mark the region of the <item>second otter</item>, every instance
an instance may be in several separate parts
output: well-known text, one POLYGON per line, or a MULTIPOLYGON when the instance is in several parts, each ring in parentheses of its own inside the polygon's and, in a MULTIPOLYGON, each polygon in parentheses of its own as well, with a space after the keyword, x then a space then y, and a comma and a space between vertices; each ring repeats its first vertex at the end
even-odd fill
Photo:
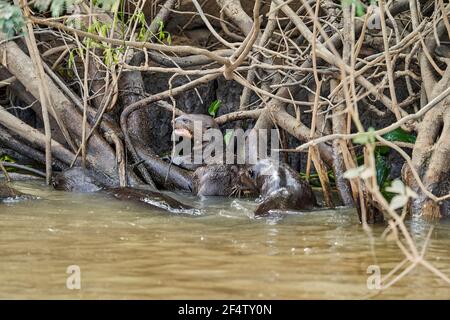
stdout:
POLYGON ((241 182, 243 181, 241 177, 247 173, 245 167, 236 165, 214 164, 200 167, 193 172, 193 193, 198 196, 236 196, 240 197, 243 195, 255 195, 255 188, 251 185, 246 184, 241 182))
POLYGON ((182 203, 164 193, 157 191, 127 187, 109 187, 105 186, 95 179, 93 174, 88 170, 84 170, 79 167, 74 167, 58 174, 53 179, 53 185, 56 190, 89 193, 101 191, 116 198, 116 199, 130 201, 146 205, 156 209, 167 211, 173 213, 177 213, 193 215, 198 215, 202 211, 182 203))
POLYGON ((294 210, 311 209, 317 206, 317 202, 314 194, 308 182, 301 179, 298 173, 286 164, 277 162, 270 159, 264 159, 259 161, 254 165, 249 168, 247 175, 241 175, 242 182, 248 186, 252 186, 260 192, 259 204, 255 212, 255 216, 267 215, 273 210, 294 210))

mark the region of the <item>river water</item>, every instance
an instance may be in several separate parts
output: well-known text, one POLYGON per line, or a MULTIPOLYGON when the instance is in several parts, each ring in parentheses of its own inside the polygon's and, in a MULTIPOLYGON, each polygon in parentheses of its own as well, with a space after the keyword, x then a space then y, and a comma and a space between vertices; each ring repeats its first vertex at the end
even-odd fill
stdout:
MULTIPOLYGON (((252 214, 252 200, 213 198, 202 201, 179 194, 182 199, 204 209, 205 214, 200 216, 179 216, 153 211, 141 206, 111 199, 101 194, 78 194, 55 191, 46 187, 39 181, 13 183, 20 191, 39 196, 38 200, 23 201, 0 204, 0 298, 132 299, 348 299, 429 298, 450 299, 450 286, 421 265, 391 287, 383 291, 368 289, 368 266, 378 265, 383 276, 405 258, 396 244, 381 238, 384 226, 373 228, 372 238, 358 225, 355 211, 346 209, 303 212, 282 217, 255 219, 252 214), (66 283, 68 266, 79 266, 81 289, 68 290, 66 283)), ((450 223, 445 221, 435 225, 425 258, 450 277, 450 223)), ((431 224, 419 219, 407 222, 419 250, 423 244, 431 224)))

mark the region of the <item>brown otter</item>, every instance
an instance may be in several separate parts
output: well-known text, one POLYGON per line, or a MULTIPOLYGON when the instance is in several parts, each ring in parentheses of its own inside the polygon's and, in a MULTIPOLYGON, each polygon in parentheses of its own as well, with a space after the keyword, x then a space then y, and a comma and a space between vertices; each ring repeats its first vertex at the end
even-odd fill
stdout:
POLYGON ((242 181, 241 176, 246 174, 246 168, 235 165, 213 164, 211 165, 203 166, 195 170, 193 174, 193 193, 199 196, 236 196, 240 197, 243 195, 255 195, 255 188, 251 185, 246 185, 240 182, 242 181))
POLYGON ((202 114, 185 114, 180 116, 179 116, 174 119, 174 133, 178 136, 186 137, 192 140, 194 133, 194 124, 196 121, 201 129, 202 134, 208 130, 212 128, 219 129, 219 127, 215 120, 210 116, 202 114))
POLYGON ((117 199, 131 201, 143 204, 151 207, 155 209, 160 209, 174 213, 182 213, 192 215, 197 215, 201 213, 201 210, 192 207, 184 204, 165 194, 158 191, 144 189, 140 189, 128 187, 108 187, 99 182, 89 170, 78 167, 74 167, 55 175, 53 179, 53 185, 56 190, 80 192, 85 193, 96 192, 101 190, 117 199))
POLYGON ((176 164, 176 165, 189 170, 194 170, 204 165, 204 163, 195 163, 194 156, 196 152, 203 152, 211 142, 204 142, 203 139, 206 132, 211 129, 219 129, 218 125, 213 118, 207 115, 199 114, 185 114, 174 119, 173 127, 174 129, 173 134, 177 137, 182 137, 190 140, 193 142, 192 147, 188 154, 181 156, 177 156, 172 159, 172 163, 176 164), (198 129, 198 133, 194 131, 198 129))
MULTIPOLYGON (((242 184, 240 177, 246 170, 244 166, 230 164, 217 163, 207 164, 203 163, 193 164, 193 156, 196 151, 203 151, 214 142, 209 141, 204 143, 203 138, 206 131, 210 129, 219 129, 218 125, 213 118, 207 115, 197 114, 186 114, 175 118, 173 123, 175 136, 182 137, 193 140, 193 147, 190 151, 190 154, 179 157, 173 158, 172 162, 182 167, 195 170, 192 174, 192 191, 195 195, 202 196, 240 196, 244 193, 249 195, 254 189, 242 184), (198 136, 202 141, 195 141, 195 139, 199 140, 195 134, 195 130, 199 130, 198 136)), ((218 159, 221 163, 223 158, 218 159)))
POLYGON ((88 170, 84 170, 79 167, 73 167, 73 168, 63 171, 54 175, 52 181, 52 185, 56 190, 65 191, 84 193, 96 192, 104 188, 103 184, 93 177, 93 173, 88 170))
POLYGON ((259 204, 255 212, 255 216, 268 215, 271 210, 292 210, 311 209, 318 205, 315 196, 309 184, 300 178, 299 174, 286 164, 277 162, 271 159, 263 159, 258 161, 255 165, 249 167, 247 175, 241 175, 241 182, 250 187, 252 186, 258 190, 260 194, 260 198, 258 200, 259 204))

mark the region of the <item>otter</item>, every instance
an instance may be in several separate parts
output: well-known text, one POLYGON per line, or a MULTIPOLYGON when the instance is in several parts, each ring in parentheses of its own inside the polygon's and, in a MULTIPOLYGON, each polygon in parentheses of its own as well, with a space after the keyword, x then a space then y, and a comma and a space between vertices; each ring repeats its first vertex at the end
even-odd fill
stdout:
POLYGON ((259 205, 255 211, 255 216, 260 216, 269 215, 271 210, 294 210, 311 209, 317 206, 317 202, 314 194, 308 182, 301 179, 298 173, 286 164, 276 162, 271 159, 263 159, 258 161, 255 165, 249 167, 246 175, 240 175, 241 183, 249 187, 254 187, 260 194, 258 201, 259 205))
POLYGON ((185 169, 194 170, 204 165, 204 163, 194 163, 193 155, 197 152, 201 152, 203 155, 203 150, 205 150, 211 142, 203 143, 203 137, 207 130, 212 129, 219 129, 218 125, 213 118, 207 115, 199 114, 184 114, 174 119, 173 126, 174 130, 173 133, 175 137, 182 137, 193 141, 192 149, 190 150, 190 154, 181 156, 177 156, 172 159, 172 163, 185 169), (199 131, 197 135, 202 139, 198 140, 194 140, 197 138, 195 128, 199 131))
POLYGON ((154 209, 159 209, 173 213, 177 213, 193 215, 201 214, 201 210, 182 203, 166 194, 153 190, 141 189, 129 187, 109 187, 99 182, 90 170, 79 167, 74 167, 55 175, 52 182, 53 186, 56 190, 77 192, 84 193, 89 193, 101 191, 116 198, 116 199, 130 201, 149 206, 154 209))
POLYGON ((104 185, 94 178, 93 174, 90 170, 86 169, 85 170, 80 167, 74 167, 56 174, 53 176, 52 183, 53 186, 56 190, 83 193, 87 193, 96 192, 104 189, 104 185))
MULTIPOLYGON (((193 155, 199 148, 206 149, 212 142, 194 141, 191 154, 173 158, 171 162, 186 169, 195 170, 191 173, 192 183, 192 193, 198 196, 231 196, 254 195, 254 188, 245 185, 241 183, 241 175, 245 174, 246 167, 232 164, 216 163, 204 164, 206 163, 193 164, 193 155)), ((175 136, 182 137, 193 140, 196 138, 195 133, 195 129, 199 130, 199 137, 203 138, 203 134, 210 129, 219 129, 219 126, 213 118, 207 115, 199 114, 184 114, 174 119, 173 126, 175 136)))
POLYGON ((213 164, 211 165, 203 166, 194 171, 193 176, 193 193, 199 196, 235 196, 239 197, 244 196, 250 196, 255 195, 255 188, 251 185, 240 183, 244 180, 240 178, 246 174, 246 168, 238 165, 213 164))

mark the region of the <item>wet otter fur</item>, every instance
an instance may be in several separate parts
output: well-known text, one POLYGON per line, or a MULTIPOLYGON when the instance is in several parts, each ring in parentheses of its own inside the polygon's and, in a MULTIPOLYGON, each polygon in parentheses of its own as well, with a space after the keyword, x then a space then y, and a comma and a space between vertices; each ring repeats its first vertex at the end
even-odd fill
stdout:
POLYGON ((317 202, 314 194, 308 182, 301 179, 298 173, 286 164, 269 159, 264 159, 259 161, 254 165, 249 167, 247 175, 241 175, 241 181, 248 186, 252 186, 259 191, 260 197, 257 201, 259 204, 255 212, 255 216, 269 215, 271 210, 298 210, 311 209, 317 206, 317 202))
POLYGON ((80 167, 73 167, 54 176, 52 184, 56 190, 77 192, 84 193, 89 193, 101 191, 120 200, 130 201, 146 205, 155 209, 159 209, 173 213, 182 213, 192 215, 201 214, 200 210, 188 205, 182 203, 166 194, 162 193, 158 191, 128 187, 107 187, 94 178, 93 174, 88 169, 84 170, 80 167))
POLYGON ((252 186, 244 185, 242 182, 241 176, 246 174, 246 170, 244 167, 235 165, 213 164, 214 165, 209 165, 198 168, 193 174, 193 193, 199 196, 235 196, 240 197, 244 195, 250 196, 251 195, 255 195, 255 188, 252 186))
POLYGON ((52 183, 53 186, 56 190, 83 193, 87 193, 96 192, 103 189, 105 187, 93 177, 92 173, 88 170, 84 170, 79 167, 74 167, 59 173, 58 173, 53 176, 52 183))

